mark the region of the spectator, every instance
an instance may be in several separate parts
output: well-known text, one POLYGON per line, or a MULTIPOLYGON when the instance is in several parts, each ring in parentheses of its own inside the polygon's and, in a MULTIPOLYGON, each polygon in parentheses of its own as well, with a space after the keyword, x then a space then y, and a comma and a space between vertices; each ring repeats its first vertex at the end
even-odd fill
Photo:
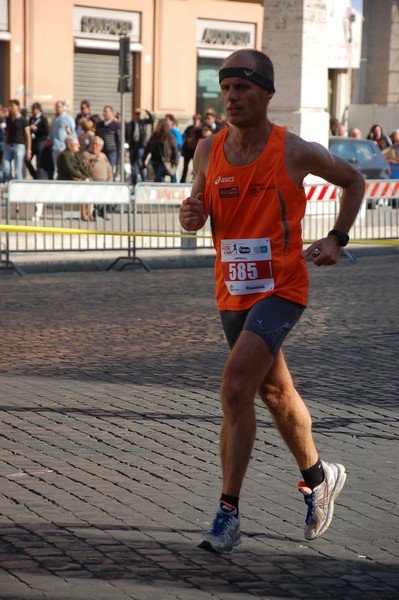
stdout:
POLYGON ((383 133, 382 126, 376 124, 371 127, 370 131, 367 136, 367 138, 372 140, 379 146, 380 150, 384 150, 391 145, 391 141, 389 137, 383 133))
MULTIPOLYGON (((8 115, 8 108, 0 104, 0 184, 3 184, 3 168, 2 168, 4 148, 5 147, 6 125, 6 118, 8 115)), ((4 187, 0 186, 0 191, 4 187)))
POLYGON ((51 140, 47 139, 44 144, 40 156, 38 166, 38 171, 37 178, 45 180, 52 180, 54 177, 55 167, 52 154, 52 145, 51 140))
POLYGON ((188 126, 185 130, 183 134, 183 139, 182 148, 181 152, 184 160, 183 169, 181 180, 182 183, 186 182, 186 179, 190 162, 192 161, 197 144, 201 135, 201 128, 202 118, 201 114, 198 113, 193 116, 193 124, 188 126))
POLYGON ((97 130, 98 125, 101 121, 102 120, 100 115, 96 114, 93 114, 91 117, 92 122, 93 120, 94 125, 94 129, 97 130))
POLYGON ((206 124, 203 124, 201 130, 201 136, 200 141, 212 135, 213 134, 212 130, 210 126, 206 124))
POLYGON ((51 128, 49 139, 52 144, 52 154, 54 166, 55 168, 57 164, 58 155, 65 149, 66 145, 65 140, 67 135, 75 135, 75 124, 73 119, 68 113, 66 109, 66 105, 64 101, 57 101, 55 105, 55 118, 51 128))
MULTIPOLYGON (((87 181, 91 180, 89 173, 85 168, 79 154, 79 142, 76 135, 68 134, 65 139, 66 148, 58 155, 57 163, 58 179, 60 180, 87 181)), ((87 210, 87 205, 83 204, 81 206, 81 219, 86 222, 89 218, 87 210)))
POLYGON ((80 111, 76 117, 75 121, 76 131, 77 135, 79 136, 81 132, 81 123, 82 119, 87 120, 92 120, 91 110, 90 103, 88 100, 82 100, 80 104, 80 111))
POLYGON ((155 129, 148 142, 144 151, 143 158, 143 165, 148 155, 151 155, 151 162, 154 172, 154 178, 155 182, 163 182, 167 173, 164 165, 163 160, 169 161, 173 165, 178 166, 178 151, 176 139, 170 132, 165 120, 160 119, 158 122, 155 129))
POLYGON ((79 124, 80 129, 80 133, 78 137, 80 149, 78 150, 82 153, 84 151, 89 149, 91 142, 95 135, 94 124, 92 120, 88 119, 82 118, 79 124))
POLYGON ((11 99, 9 102, 9 114, 6 120, 5 145, 3 156, 3 173, 4 181, 9 182, 12 177, 12 162, 14 161, 15 178, 19 180, 23 179, 23 168, 25 155, 29 161, 32 155, 31 140, 31 135, 28 120, 21 115, 19 99, 11 99))
POLYGON ((339 120, 335 117, 331 117, 330 119, 329 126, 329 130, 330 136, 334 136, 338 135, 338 130, 339 120))
POLYGON ((390 137, 392 144, 394 144, 399 143, 399 129, 395 129, 391 134, 390 137))
POLYGON ((83 165, 89 174, 93 181, 103 181, 112 182, 113 180, 112 167, 107 157, 103 151, 104 143, 103 139, 98 136, 94 136, 91 141, 89 149, 82 152, 81 157, 83 165))
POLYGON ((119 121, 115 118, 112 106, 108 105, 105 105, 103 111, 103 119, 98 124, 96 128, 96 134, 104 140, 104 148, 103 150, 107 157, 111 165, 114 179, 115 177, 118 162, 120 125, 119 121))
MULTIPOLYGON (((51 153, 51 149, 48 145, 49 126, 47 118, 43 114, 41 104, 35 101, 31 106, 32 115, 29 121, 29 126, 31 131, 32 143, 32 155, 30 161, 27 157, 25 163, 32 178, 40 180, 52 179, 54 168, 51 153), (33 166, 32 161, 33 156, 37 157, 35 167, 33 166)), ((35 203, 35 214, 32 221, 39 221, 43 212, 43 203, 35 203)))
MULTIPOLYGON (((106 155, 102 151, 104 144, 103 139, 98 136, 94 136, 91 141, 89 149, 82 152, 81 157, 82 163, 88 173, 93 181, 113 182, 113 178, 112 167, 106 155)), ((98 206, 97 211, 99 216, 106 218, 106 212, 103 206, 98 206)), ((89 212, 90 220, 94 220, 93 204, 89 206, 89 212)))
MULTIPOLYGON (((182 145, 183 137, 180 131, 177 126, 178 122, 172 114, 169 113, 165 115, 165 120, 166 124, 169 129, 170 133, 175 137, 177 143, 178 151, 178 161, 180 161, 181 155, 181 149, 182 145)), ((178 183, 178 175, 177 170, 175 174, 171 176, 171 183, 178 183)))
MULTIPOLYGON (((6 119, 8 115, 8 108, 0 104, 0 167, 2 170, 2 162, 5 144, 6 134, 6 119)), ((4 181, 3 180, 3 174, 1 169, 0 176, 0 182, 4 181)))
POLYGON ((126 138, 129 146, 130 161, 131 167, 131 181, 132 185, 136 185, 139 172, 142 182, 147 181, 147 175, 145 166, 142 160, 144 150, 149 138, 149 129, 153 127, 154 121, 154 113, 145 109, 146 117, 141 118, 141 108, 136 108, 134 112, 134 117, 127 126, 127 134, 126 138))
POLYGON ((218 113, 215 120, 217 128, 220 130, 221 129, 223 129, 228 126, 226 116, 223 114, 218 113))
POLYGON ((220 130, 224 128, 225 125, 220 120, 217 120, 217 116, 216 111, 212 108, 208 108, 206 111, 205 115, 204 124, 208 125, 211 129, 212 133, 216 133, 220 130))
POLYGON ((352 138, 359 139, 363 138, 362 137, 362 134, 359 128, 354 127, 350 129, 349 132, 348 136, 352 138))
POLYGON ((337 127, 337 133, 336 135, 340 137, 348 137, 348 133, 346 125, 342 123, 339 123, 337 127))
POLYGON ((34 102, 31 107, 32 115, 29 120, 29 124, 32 140, 32 151, 30 159, 26 156, 25 163, 32 178, 37 179, 47 179, 47 177, 43 175, 42 170, 40 167, 41 155, 49 133, 49 126, 47 118, 43 114, 41 104, 37 102, 34 102), (33 166, 32 161, 33 157, 36 157, 36 168, 33 166))

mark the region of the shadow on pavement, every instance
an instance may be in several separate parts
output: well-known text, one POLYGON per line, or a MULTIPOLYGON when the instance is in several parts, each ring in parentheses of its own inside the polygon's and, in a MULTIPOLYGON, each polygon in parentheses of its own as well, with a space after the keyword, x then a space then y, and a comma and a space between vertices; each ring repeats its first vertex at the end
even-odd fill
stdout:
POLYGON ((399 575, 395 565, 381 565, 364 559, 333 559, 314 554, 305 546, 295 554, 277 551, 273 544, 277 538, 280 549, 285 542, 292 548, 292 539, 267 535, 270 540, 270 550, 266 549, 262 539, 262 551, 256 550, 256 543, 249 540, 260 535, 255 533, 243 537, 246 550, 237 549, 230 557, 202 551, 190 542, 173 542, 173 534, 196 536, 198 531, 179 529, 171 530, 150 526, 135 527, 95 525, 27 523, 23 525, 9 525, 0 527, 2 543, 0 553, 1 564, 4 569, 11 568, 14 572, 73 578, 90 578, 94 580, 128 580, 157 589, 193 589, 216 594, 246 594, 268 598, 292 598, 311 597, 319 600, 331 598, 374 600, 378 598, 385 600, 396 600, 399 583, 399 575))

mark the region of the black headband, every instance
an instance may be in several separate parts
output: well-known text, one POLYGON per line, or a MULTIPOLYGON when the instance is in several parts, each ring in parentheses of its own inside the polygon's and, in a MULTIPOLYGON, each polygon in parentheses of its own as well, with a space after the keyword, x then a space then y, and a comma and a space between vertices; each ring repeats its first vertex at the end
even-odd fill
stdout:
POLYGON ((269 78, 268 78, 254 70, 249 69, 244 67, 225 67, 219 70, 219 84, 224 78, 231 77, 239 77, 247 79, 268 90, 275 92, 274 82, 269 78))

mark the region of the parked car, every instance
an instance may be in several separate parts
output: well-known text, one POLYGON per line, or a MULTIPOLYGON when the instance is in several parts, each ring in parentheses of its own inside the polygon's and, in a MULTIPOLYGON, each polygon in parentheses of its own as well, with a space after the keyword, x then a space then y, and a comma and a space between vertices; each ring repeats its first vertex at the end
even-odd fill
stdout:
POLYGON ((330 152, 343 158, 349 162, 362 173, 366 179, 389 179, 391 176, 391 170, 390 166, 376 143, 371 140, 367 140, 351 138, 337 137, 329 137, 329 148, 330 152))
POLYGON ((391 179, 399 179, 399 143, 396 143, 382 151, 382 153, 388 162, 390 166, 391 170, 391 179))

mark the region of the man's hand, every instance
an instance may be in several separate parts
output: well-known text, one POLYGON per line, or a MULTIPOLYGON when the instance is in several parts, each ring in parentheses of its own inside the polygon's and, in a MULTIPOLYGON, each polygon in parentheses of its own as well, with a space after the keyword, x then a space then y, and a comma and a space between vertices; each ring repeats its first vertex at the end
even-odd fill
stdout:
POLYGON ((180 208, 179 215, 180 222, 183 228, 188 231, 197 231, 203 227, 206 221, 207 217, 203 210, 203 193, 199 193, 194 197, 189 197, 184 200, 180 208))
POLYGON ((312 262, 317 266, 327 266, 336 264, 340 255, 341 248, 336 237, 331 235, 317 241, 310 245, 308 249, 304 252, 305 257, 311 257, 312 262))

